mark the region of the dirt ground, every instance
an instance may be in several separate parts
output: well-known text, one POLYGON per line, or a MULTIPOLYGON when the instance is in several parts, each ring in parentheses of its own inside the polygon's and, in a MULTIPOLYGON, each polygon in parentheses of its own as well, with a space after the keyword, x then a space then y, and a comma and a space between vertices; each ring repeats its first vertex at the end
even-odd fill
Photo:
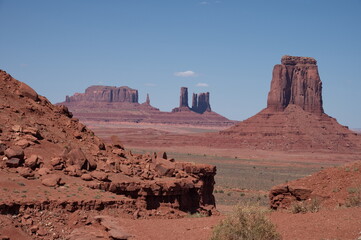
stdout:
MULTIPOLYGON (((114 133, 121 138, 126 147, 139 152, 165 151, 171 156, 180 161, 193 161, 199 163, 213 164, 217 166, 216 185, 216 191, 217 209, 221 212, 221 216, 214 216, 206 218, 189 218, 169 220, 130 220, 124 221, 124 225, 136 239, 209 239, 214 226, 232 211, 232 206, 238 203, 242 198, 248 201, 257 199, 248 197, 249 192, 257 192, 262 196, 262 201, 267 204, 268 198, 263 198, 271 186, 307 176, 321 170, 354 162, 361 159, 360 153, 330 153, 329 151, 307 152, 290 151, 288 152, 253 149, 244 149, 200 146, 185 144, 186 139, 183 134, 190 135, 199 132, 215 131, 218 129, 198 129, 183 127, 176 127, 171 130, 167 127, 148 126, 143 129, 138 126, 134 132, 134 126, 130 126, 114 131, 95 127, 94 131, 102 136, 105 140, 114 133), (140 139, 140 133, 147 133, 145 138, 140 139), (259 183, 257 191, 251 187, 259 183), (183 137, 177 138, 180 133, 183 137), (154 143, 151 139, 157 139, 154 143)), ((274 223, 284 239, 358 239, 361 235, 361 207, 346 208, 342 207, 334 207, 321 210, 315 213, 295 214, 283 211, 274 212, 270 213, 270 219, 274 223)))

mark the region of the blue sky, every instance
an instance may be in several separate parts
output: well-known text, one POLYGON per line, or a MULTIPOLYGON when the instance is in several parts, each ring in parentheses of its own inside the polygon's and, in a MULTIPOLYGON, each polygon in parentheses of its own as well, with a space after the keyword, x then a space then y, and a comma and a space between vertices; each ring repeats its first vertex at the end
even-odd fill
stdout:
POLYGON ((275 0, 271 1, 211 0, 206 1, 188 0, 119 0, 115 1, 75 0, 32 0, 0 0, 0 67, 17 79, 25 82, 54 103, 63 101, 66 95, 82 92, 90 85, 128 86, 139 90, 140 102, 145 101, 146 93, 150 94, 152 105, 166 111, 178 106, 180 86, 189 87, 189 93, 210 91, 211 109, 231 119, 243 120, 253 115, 265 107, 274 65, 279 63, 282 55, 307 56, 317 58, 323 89, 324 110, 342 124, 352 127, 361 127, 361 78, 361 0, 336 1, 332 0, 275 0))

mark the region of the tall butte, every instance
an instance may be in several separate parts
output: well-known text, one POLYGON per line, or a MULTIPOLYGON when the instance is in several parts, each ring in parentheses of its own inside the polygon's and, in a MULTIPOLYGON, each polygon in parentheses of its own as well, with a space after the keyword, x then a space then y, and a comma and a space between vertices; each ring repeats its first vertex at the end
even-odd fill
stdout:
POLYGON ((317 62, 314 58, 289 56, 282 56, 281 63, 274 66, 270 92, 268 95, 267 108, 276 111, 283 111, 288 105, 293 104, 299 106, 304 110, 311 113, 320 114, 324 113, 322 103, 322 83, 319 76, 317 62))
POLYGON ((240 147, 270 150, 316 150, 340 152, 361 150, 361 136, 351 131, 346 127, 341 125, 333 118, 324 113, 322 97, 322 83, 318 71, 317 61, 313 58, 307 57, 283 56, 280 63, 274 66, 270 90, 268 96, 267 107, 255 115, 224 131, 219 132, 224 136, 231 136, 232 143, 240 147))

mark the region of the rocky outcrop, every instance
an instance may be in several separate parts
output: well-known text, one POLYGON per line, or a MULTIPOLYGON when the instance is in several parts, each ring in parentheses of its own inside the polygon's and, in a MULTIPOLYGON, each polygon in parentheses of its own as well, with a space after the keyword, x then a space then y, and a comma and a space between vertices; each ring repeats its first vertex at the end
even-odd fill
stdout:
POLYGON ((280 186, 276 186, 272 188, 269 194, 270 203, 270 207, 273 209, 284 209, 290 207, 293 202, 298 201, 304 201, 309 200, 311 196, 312 190, 302 187, 293 187, 286 185, 282 185, 280 186))
POLYGON ((195 93, 193 93, 192 100, 192 109, 197 109, 198 105, 198 101, 197 94, 195 93))
POLYGON ((274 111, 283 111, 288 105, 293 104, 299 106, 305 111, 317 114, 323 114, 322 97, 322 83, 319 76, 317 62, 314 58, 289 56, 282 56, 281 63, 274 66, 270 91, 268 95, 267 108, 274 111))
MULTIPOLYGON (((89 198, 94 198, 103 209, 107 207, 104 199, 120 199, 136 203, 132 210, 125 206, 130 214, 136 213, 136 217, 147 217, 154 216, 163 211, 163 216, 176 217, 184 215, 188 212, 206 212, 210 214, 215 210, 215 203, 213 195, 214 177, 216 173, 215 165, 199 165, 191 163, 180 163, 172 159, 167 159, 167 154, 135 154, 123 147, 116 138, 112 139, 112 143, 107 145, 82 123, 71 115, 64 107, 51 104, 45 97, 38 95, 29 88, 23 88, 22 84, 4 71, 0 71, 0 160, 0 185, 7 186, 11 178, 21 179, 25 178, 33 182, 27 186, 28 193, 21 198, 13 199, 14 194, 7 198, 0 199, 0 212, 7 212, 11 208, 5 201, 12 202, 16 201, 19 206, 18 211, 30 201, 35 201, 29 208, 35 208, 38 202, 56 200, 55 204, 60 204, 59 208, 65 207, 63 203, 71 197, 74 203, 89 198), (60 194, 55 189, 64 184, 78 187, 69 191, 88 192, 84 195, 68 195, 66 200, 64 194, 60 194), (42 192, 53 191, 50 195, 50 200, 42 192), (101 192, 93 189, 100 189, 104 191, 100 196, 95 194, 101 192), (18 94, 19 88, 23 90, 18 94)), ((116 96, 115 91, 103 89, 95 92, 95 88, 88 88, 83 97, 90 97, 90 99, 120 101, 121 93, 116 96)), ((13 184, 14 191, 25 184, 13 184)), ((6 194, 1 187, 0 195, 6 194)))
POLYGON ((283 184, 272 187, 269 193, 269 204, 272 209, 290 209, 297 212, 302 212, 318 210, 320 208, 328 208, 353 207, 360 206, 361 193, 357 190, 361 183, 361 176, 360 172, 361 166, 361 161, 354 161, 354 162, 341 166, 327 168, 312 175, 283 184))
POLYGON ((190 109, 188 103, 188 88, 184 87, 182 87, 180 91, 180 100, 179 107, 173 109, 172 112, 186 112, 190 111, 190 109))
POLYGON ((188 88, 184 87, 181 88, 180 97, 180 105, 178 108, 174 108, 171 112, 175 112, 192 111, 201 114, 205 112, 211 112, 211 109, 209 99, 209 92, 197 94, 193 93, 192 98, 192 107, 191 109, 188 105, 188 88))
POLYGON ((197 94, 193 94, 193 101, 192 108, 191 110, 193 111, 201 114, 205 112, 211 112, 211 109, 209 99, 209 92, 205 92, 207 93, 199 93, 198 96, 198 100, 197 98, 197 94))
POLYGON ((86 89, 85 93, 77 93, 72 96, 66 96, 66 102, 80 102, 84 101, 93 102, 121 102, 138 103, 138 90, 132 89, 128 87, 122 87, 98 86, 91 86, 86 89))

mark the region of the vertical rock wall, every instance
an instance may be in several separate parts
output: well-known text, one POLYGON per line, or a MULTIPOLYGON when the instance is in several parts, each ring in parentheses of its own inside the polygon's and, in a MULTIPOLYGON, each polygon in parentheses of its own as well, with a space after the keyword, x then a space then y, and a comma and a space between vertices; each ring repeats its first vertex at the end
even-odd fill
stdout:
POLYGON ((283 56, 280 64, 274 66, 270 92, 269 91, 268 98, 267 107, 272 110, 277 111, 282 111, 290 104, 298 105, 304 110, 311 113, 320 114, 324 113, 322 105, 322 83, 319 76, 317 62, 314 58, 305 57, 283 56))

